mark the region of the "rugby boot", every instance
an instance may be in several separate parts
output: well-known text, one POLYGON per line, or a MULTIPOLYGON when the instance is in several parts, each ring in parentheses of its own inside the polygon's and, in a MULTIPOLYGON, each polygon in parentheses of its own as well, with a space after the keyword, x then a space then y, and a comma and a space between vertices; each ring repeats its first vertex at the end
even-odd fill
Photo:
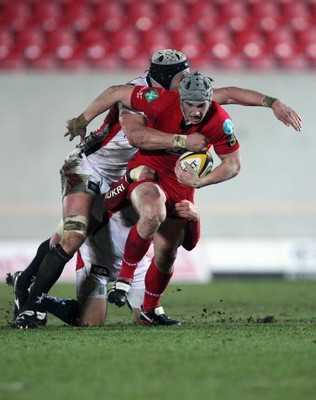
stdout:
POLYGON ((38 327, 39 325, 37 321, 37 315, 36 311, 30 310, 25 310, 20 313, 15 320, 13 324, 13 327, 20 329, 33 329, 38 327))
POLYGON ((161 307, 153 308, 152 310, 144 312, 141 308, 140 317, 140 323, 144 325, 149 325, 174 326, 178 326, 182 324, 178 321, 172 319, 164 313, 163 307, 159 306, 161 307))
POLYGON ((124 306, 127 302, 127 294, 131 287, 131 286, 128 282, 120 280, 117 280, 113 286, 110 290, 107 298, 108 302, 114 304, 118 307, 120 307, 124 306))
POLYGON ((22 272, 23 271, 17 271, 12 275, 8 272, 6 279, 6 283, 13 286, 14 301, 13 320, 15 320, 25 303, 28 298, 29 294, 29 290, 27 289, 23 289, 23 290, 19 288, 19 277, 21 276, 22 272))

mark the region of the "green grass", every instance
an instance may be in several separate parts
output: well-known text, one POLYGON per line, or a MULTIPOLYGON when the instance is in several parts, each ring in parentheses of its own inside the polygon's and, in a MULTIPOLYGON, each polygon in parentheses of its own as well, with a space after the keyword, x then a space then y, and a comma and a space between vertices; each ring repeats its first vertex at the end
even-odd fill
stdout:
MULTIPOLYGON (((127 309, 118 309, 111 305, 107 325, 103 328, 74 328, 66 326, 50 315, 48 326, 43 328, 25 331, 11 329, 7 322, 12 308, 12 289, 0 284, 0 399, 7 400, 65 400, 123 399, 138 400, 186 400, 190 399, 209 400, 311 400, 316 398, 316 281, 255 280, 251 281, 219 280, 206 285, 171 285, 164 297, 162 302, 168 314, 183 321, 182 326, 173 328, 153 327, 143 327, 135 325, 127 309)), ((74 286, 60 285, 51 293, 64 296, 74 296, 74 286)))

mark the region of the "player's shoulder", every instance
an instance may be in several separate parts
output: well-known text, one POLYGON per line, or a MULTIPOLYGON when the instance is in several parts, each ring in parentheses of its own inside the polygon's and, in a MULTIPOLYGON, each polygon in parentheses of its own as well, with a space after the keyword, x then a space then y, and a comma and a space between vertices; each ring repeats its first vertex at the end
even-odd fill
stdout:
POLYGON ((136 86, 148 86, 148 85, 147 81, 146 76, 141 76, 137 77, 128 82, 128 84, 130 84, 136 86))
POLYGON ((224 118, 223 119, 231 118, 230 117, 228 113, 220 104, 215 101, 212 101, 210 108, 210 114, 215 117, 220 119, 224 118))
POLYGON ((149 103, 155 102, 156 104, 157 102, 165 104, 166 105, 178 104, 177 100, 179 97, 179 95, 177 91, 172 91, 157 87, 147 87, 137 86, 135 89, 134 93, 136 97, 140 100, 146 100, 148 104, 149 103))

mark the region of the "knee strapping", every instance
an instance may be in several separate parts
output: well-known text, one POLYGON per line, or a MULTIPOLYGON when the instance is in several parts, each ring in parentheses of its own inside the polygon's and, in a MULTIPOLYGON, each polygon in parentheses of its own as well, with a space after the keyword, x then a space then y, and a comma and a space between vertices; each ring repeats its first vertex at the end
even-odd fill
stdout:
POLYGON ((75 232, 79 234, 81 234, 85 239, 87 235, 88 221, 88 217, 84 216, 76 215, 65 217, 63 223, 63 228, 64 232, 75 232))

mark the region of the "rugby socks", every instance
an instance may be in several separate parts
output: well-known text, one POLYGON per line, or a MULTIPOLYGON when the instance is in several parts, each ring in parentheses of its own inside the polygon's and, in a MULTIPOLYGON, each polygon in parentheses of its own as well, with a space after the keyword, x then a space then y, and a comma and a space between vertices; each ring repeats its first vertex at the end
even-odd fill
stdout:
POLYGON ((79 313, 79 308, 78 303, 76 300, 68 298, 59 298, 43 293, 38 298, 36 302, 39 308, 43 310, 52 314, 66 323, 74 326, 78 325, 79 313))
POLYGON ((50 252, 46 254, 39 268, 33 287, 31 288, 30 295, 28 300, 23 308, 24 310, 28 309, 30 304, 32 310, 36 306, 36 302, 40 296, 44 293, 48 293, 51 288, 59 278, 63 270, 65 265, 72 257, 72 255, 67 254, 63 249, 60 244, 55 245, 50 252))
POLYGON ((49 253, 50 249, 50 239, 47 239, 47 240, 41 243, 38 248, 35 256, 31 262, 28 266, 21 274, 18 279, 17 284, 19 290, 27 290, 36 277, 39 268, 46 254, 49 253))
POLYGON ((159 302, 162 295, 167 287, 170 280, 174 272, 168 273, 170 274, 165 274, 159 271, 153 259, 152 259, 151 263, 147 271, 145 278, 145 290, 144 301, 142 306, 142 310, 146 312, 151 310, 159 306, 159 302))
POLYGON ((137 224, 135 224, 130 231, 126 243, 125 247, 123 260, 121 269, 119 273, 118 279, 125 281, 129 283, 133 280, 135 270, 138 264, 146 254, 149 248, 153 238, 143 239, 138 233, 137 228, 137 224))

